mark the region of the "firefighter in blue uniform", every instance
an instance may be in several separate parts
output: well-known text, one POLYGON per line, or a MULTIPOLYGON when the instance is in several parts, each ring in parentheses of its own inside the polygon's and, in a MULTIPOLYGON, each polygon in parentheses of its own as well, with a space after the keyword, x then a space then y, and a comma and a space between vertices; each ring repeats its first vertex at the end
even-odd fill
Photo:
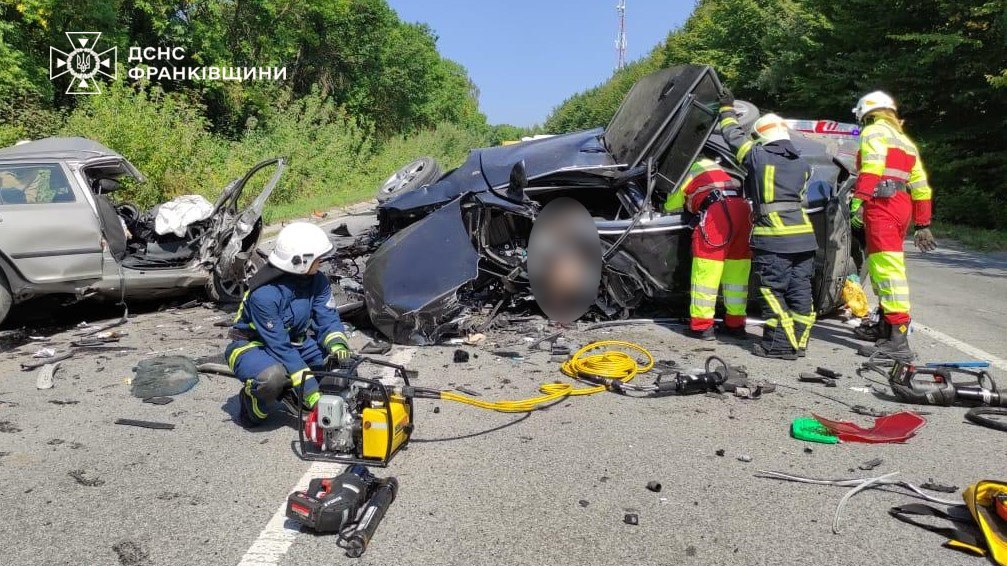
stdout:
POLYGON ((279 234, 267 265, 250 279, 249 288, 239 308, 230 336, 233 340, 225 349, 225 357, 230 368, 243 384, 239 393, 241 422, 246 426, 255 426, 265 421, 272 406, 282 396, 301 403, 306 409, 312 408, 319 397, 318 387, 313 377, 304 378, 309 369, 322 369, 328 356, 343 360, 350 354, 344 327, 336 310, 329 305, 331 294, 330 285, 325 275, 318 272, 319 263, 334 247, 322 229, 310 223, 301 222, 288 225, 279 234), (295 391, 304 382, 304 399, 296 399, 295 391))

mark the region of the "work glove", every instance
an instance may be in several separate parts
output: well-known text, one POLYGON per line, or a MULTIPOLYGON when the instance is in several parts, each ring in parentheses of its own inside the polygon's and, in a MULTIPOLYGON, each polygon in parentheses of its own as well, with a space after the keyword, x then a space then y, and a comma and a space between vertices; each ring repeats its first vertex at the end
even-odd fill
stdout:
POLYGON ((851 209, 851 226, 855 229, 863 229, 864 225, 863 214, 864 216, 863 205, 863 200, 854 197, 851 201, 850 211, 851 209))
POLYGON ((728 88, 724 87, 720 92, 718 101, 721 108, 728 107, 733 107, 735 100, 732 92, 728 88))
POLYGON ((914 242, 916 246, 921 252, 926 253, 934 251, 937 247, 936 241, 929 227, 919 227, 914 234, 914 242))
POLYGON ((337 343, 331 348, 329 358, 341 364, 346 361, 350 356, 350 351, 346 345, 341 343, 337 343))

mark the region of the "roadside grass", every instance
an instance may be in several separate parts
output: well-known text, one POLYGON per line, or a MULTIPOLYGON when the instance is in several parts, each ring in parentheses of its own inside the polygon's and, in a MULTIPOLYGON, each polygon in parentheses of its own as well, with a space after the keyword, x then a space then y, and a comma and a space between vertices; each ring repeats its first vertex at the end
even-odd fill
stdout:
POLYGON ((955 240, 970 249, 987 252, 1007 252, 1007 230, 1002 230, 973 227, 942 222, 934 222, 932 227, 935 237, 955 240))
POLYGON ((331 209, 350 205, 365 201, 373 197, 377 190, 377 184, 362 183, 350 189, 295 199, 294 201, 272 205, 267 204, 263 216, 264 222, 268 224, 292 219, 309 217, 315 211, 325 212, 331 209))

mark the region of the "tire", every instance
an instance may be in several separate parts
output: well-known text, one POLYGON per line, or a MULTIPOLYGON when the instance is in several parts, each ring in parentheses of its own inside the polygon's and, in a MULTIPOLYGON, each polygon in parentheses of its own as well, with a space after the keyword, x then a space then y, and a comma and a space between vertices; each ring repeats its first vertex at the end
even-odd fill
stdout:
POLYGON ((1007 432, 1007 408, 987 407, 976 407, 971 409, 966 413, 965 418, 969 421, 977 425, 996 430, 1007 432))
POLYGON ((376 198, 379 203, 387 201, 402 194, 412 191, 436 181, 440 178, 442 170, 433 157, 422 157, 404 166, 390 176, 377 191, 376 198))
POLYGON ((240 281, 231 281, 222 276, 218 271, 214 270, 211 276, 211 281, 207 287, 207 293, 214 302, 225 304, 233 304, 241 301, 248 287, 247 282, 258 270, 266 264, 266 257, 257 248, 251 255, 245 266, 245 278, 240 281))
POLYGON ((0 275, 0 324, 2 324, 9 313, 13 304, 13 299, 10 291, 2 275, 0 275))

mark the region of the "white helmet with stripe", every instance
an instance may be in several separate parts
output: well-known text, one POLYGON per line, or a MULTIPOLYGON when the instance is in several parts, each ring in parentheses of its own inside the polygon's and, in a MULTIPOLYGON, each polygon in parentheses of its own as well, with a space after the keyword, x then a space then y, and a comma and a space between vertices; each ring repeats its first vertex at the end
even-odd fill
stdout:
POLYGON ((886 93, 881 91, 875 91, 861 97, 856 106, 852 110, 858 121, 862 121, 865 116, 871 112, 883 109, 889 109, 893 111, 897 111, 896 103, 892 97, 886 93))
POLYGON ((791 138, 786 122, 780 116, 770 113, 762 116, 756 121, 753 127, 759 142, 764 144, 791 138))
POLYGON ((288 225, 281 230, 276 239, 274 248, 268 257, 268 263, 283 271, 295 274, 306 274, 315 260, 324 256, 333 250, 333 245, 326 234, 320 227, 308 222, 295 222, 288 225))

